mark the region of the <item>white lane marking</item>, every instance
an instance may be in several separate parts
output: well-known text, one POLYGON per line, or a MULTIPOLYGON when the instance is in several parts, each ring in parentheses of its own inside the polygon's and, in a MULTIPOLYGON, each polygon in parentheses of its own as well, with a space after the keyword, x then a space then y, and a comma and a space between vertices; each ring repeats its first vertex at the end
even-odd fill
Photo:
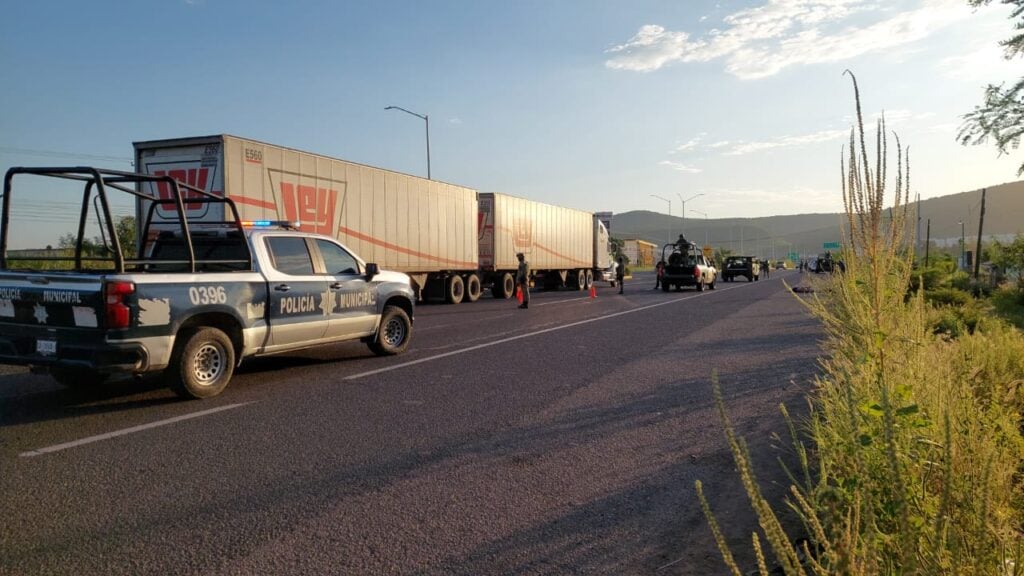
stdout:
POLYGON ((241 407, 254 402, 244 402, 246 403, 233 404, 185 415, 175 417, 98 435, 88 437, 73 441, 37 449, 19 454, 20 457, 33 457, 80 446, 125 435, 208 415, 223 411, 241 407))
POLYGON ((712 292, 698 292, 692 295, 654 304, 644 306, 554 327, 514 336, 453 351, 439 354, 386 367, 347 376, 342 380, 353 380, 404 368, 415 365, 498 345, 509 342, 604 320, 676 303, 702 296, 709 296, 713 294, 755 285, 752 283, 744 284, 716 290, 712 292))
POLYGON ((591 299, 587 295, 586 297, 572 298, 541 303, 534 304, 535 307, 571 302, 591 299))

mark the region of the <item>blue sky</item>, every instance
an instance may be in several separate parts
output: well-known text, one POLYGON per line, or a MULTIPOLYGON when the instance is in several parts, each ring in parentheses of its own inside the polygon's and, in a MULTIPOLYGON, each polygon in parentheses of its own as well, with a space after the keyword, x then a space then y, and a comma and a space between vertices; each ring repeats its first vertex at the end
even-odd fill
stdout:
POLYGON ((121 2, 10 2, 0 23, 0 166, 82 164, 130 169, 131 141, 228 133, 417 175, 426 175, 423 121, 383 107, 393 104, 431 117, 431 170, 435 179, 592 211, 654 210, 680 212, 679 200, 702 194, 687 203, 687 217, 746 217, 841 210, 839 159, 855 111, 847 67, 858 75, 865 114, 885 111, 890 126, 911 149, 912 191, 928 198, 1015 180, 1021 154, 999 157, 993 146, 962 147, 954 139, 961 116, 980 102, 984 84, 1020 78, 1024 63, 1003 61, 997 42, 1012 32, 1007 10, 999 5, 971 10, 965 0, 580 1, 234 2, 215 0, 121 2))

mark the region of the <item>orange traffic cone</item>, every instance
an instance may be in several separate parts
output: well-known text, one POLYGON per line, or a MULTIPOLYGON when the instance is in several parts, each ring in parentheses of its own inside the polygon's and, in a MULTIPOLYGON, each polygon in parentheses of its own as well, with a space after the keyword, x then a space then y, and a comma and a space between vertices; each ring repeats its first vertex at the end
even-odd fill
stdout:
POLYGON ((590 289, 589 297, 593 299, 597 297, 597 293, 596 288, 593 284, 590 289))

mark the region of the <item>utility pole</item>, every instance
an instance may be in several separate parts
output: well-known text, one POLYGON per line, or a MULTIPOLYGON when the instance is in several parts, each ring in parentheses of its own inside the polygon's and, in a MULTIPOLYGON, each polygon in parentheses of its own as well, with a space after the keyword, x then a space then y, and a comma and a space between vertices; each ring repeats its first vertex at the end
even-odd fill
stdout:
POLYGON ((925 268, 929 267, 929 261, 930 239, 930 217, 927 221, 925 251, 925 268))
POLYGON ((981 256, 983 223, 985 214, 985 202, 987 189, 983 188, 982 192, 981 207, 979 219, 978 237, 976 245, 976 250, 974 260, 974 265, 973 276, 975 281, 978 281, 981 256))

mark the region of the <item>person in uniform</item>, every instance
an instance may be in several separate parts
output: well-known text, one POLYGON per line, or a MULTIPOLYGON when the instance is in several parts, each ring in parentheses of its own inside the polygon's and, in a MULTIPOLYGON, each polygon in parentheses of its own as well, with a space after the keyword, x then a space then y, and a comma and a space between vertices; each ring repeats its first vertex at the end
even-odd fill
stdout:
POLYGON ((665 262, 661 259, 656 266, 656 284, 654 288, 656 290, 661 287, 662 279, 664 274, 665 266, 665 262))
POLYGON ((623 294, 625 270, 626 265, 624 255, 619 255, 617 262, 616 275, 617 281, 619 285, 619 294, 623 294))
POLYGON ((516 282, 522 292, 523 300, 519 307, 521 309, 527 309, 529 304, 530 297, 529 286, 529 265, 525 258, 524 254, 520 252, 516 254, 519 263, 516 278, 516 282))

